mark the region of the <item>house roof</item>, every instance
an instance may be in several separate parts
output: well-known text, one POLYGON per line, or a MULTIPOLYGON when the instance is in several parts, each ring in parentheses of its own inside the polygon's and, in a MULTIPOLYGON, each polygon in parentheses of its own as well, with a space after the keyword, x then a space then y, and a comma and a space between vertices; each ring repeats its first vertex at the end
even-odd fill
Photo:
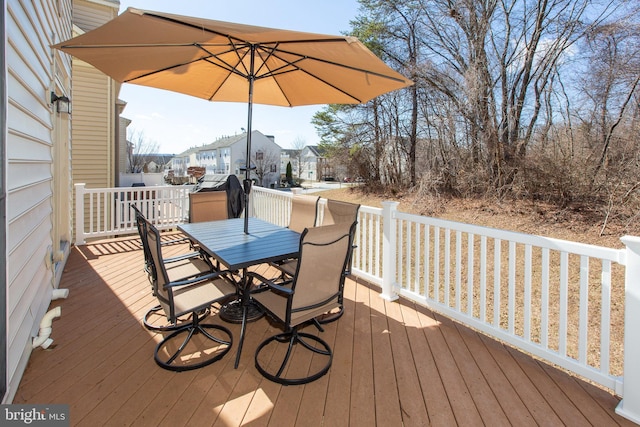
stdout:
MULTIPOLYGON (((183 152, 176 155, 175 157, 183 157, 187 156, 192 153, 202 151, 213 150, 230 147, 239 142, 245 142, 248 134, 244 132, 237 135, 223 137, 209 144, 197 147, 193 147, 183 152)), ((255 130, 252 133, 252 137, 257 137, 255 136, 261 135, 274 141, 272 137, 263 134, 259 131, 255 130)))
MULTIPOLYGON (((242 134, 231 136, 224 137, 217 140, 210 144, 205 145, 199 148, 201 150, 212 150, 222 148, 226 148, 231 146, 238 142, 242 141, 246 141, 247 133, 243 132, 242 134)), ((252 131, 252 136, 260 132, 258 131, 252 131)))
POLYGON ((309 150, 314 156, 319 157, 325 157, 325 150, 324 150, 317 145, 309 145, 305 147, 305 148, 309 150))

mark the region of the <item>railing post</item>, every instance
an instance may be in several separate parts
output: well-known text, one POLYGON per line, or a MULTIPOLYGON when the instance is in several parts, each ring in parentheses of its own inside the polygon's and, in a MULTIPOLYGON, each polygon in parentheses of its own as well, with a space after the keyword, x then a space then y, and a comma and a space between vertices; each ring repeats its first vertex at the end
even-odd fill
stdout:
POLYGON ((74 185, 75 189, 75 221, 76 227, 74 242, 75 245, 81 245, 85 244, 84 227, 84 205, 85 183, 78 183, 74 185))
POLYGON ((625 236, 620 239, 626 246, 625 300, 624 347, 623 386, 622 399, 616 409, 616 413, 640 425, 640 362, 640 333, 638 327, 640 323, 640 237, 630 236, 625 236))
POLYGON ((397 244, 396 237, 396 226, 395 213, 399 204, 398 202, 386 201, 382 202, 383 212, 383 239, 382 262, 382 290, 380 297, 389 301, 393 301, 398 299, 398 295, 393 291, 393 287, 396 276, 396 248, 397 244))

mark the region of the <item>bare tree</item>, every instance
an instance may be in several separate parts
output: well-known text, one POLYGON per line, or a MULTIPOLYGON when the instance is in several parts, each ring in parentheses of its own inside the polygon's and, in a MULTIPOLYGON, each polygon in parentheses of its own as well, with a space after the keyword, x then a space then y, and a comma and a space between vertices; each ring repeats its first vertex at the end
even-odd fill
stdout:
POLYGON ((128 163, 127 168, 127 172, 132 173, 137 173, 142 172, 145 166, 150 160, 153 155, 158 153, 159 145, 157 142, 147 139, 142 131, 137 131, 132 129, 128 129, 127 142, 127 159, 128 163))
POLYGON ((305 139, 300 137, 296 137, 292 143, 293 148, 292 153, 290 157, 294 160, 293 169, 297 178, 301 178, 300 174, 303 169, 304 164, 304 160, 302 155, 303 151, 307 144, 305 139))
POLYGON ((265 178, 270 178, 271 174, 276 174, 278 165, 280 160, 277 152, 268 149, 266 150, 259 150, 252 153, 252 162, 255 167, 254 173, 255 173, 259 180, 260 184, 265 185, 265 178))
POLYGON ((640 96, 640 25, 627 22, 619 22, 596 27, 587 37, 588 55, 591 66, 589 76, 582 79, 582 92, 586 97, 585 105, 591 108, 591 112, 583 110, 582 117, 590 123, 590 128, 595 130, 595 170, 591 175, 593 183, 598 177, 598 173, 605 165, 615 134, 616 129, 623 121, 629 109, 636 105, 640 96))

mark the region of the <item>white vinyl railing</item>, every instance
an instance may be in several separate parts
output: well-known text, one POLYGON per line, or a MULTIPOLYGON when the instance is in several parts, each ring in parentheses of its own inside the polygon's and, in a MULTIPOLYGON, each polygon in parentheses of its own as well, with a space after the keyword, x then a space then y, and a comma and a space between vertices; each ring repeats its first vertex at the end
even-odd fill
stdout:
MULTIPOLYGON (((621 239, 626 248, 615 249, 483 227, 399 212, 396 202, 385 202, 381 208, 362 206, 359 212, 352 269, 353 274, 381 287, 381 297, 390 300, 403 296, 517 348, 568 370, 608 388, 623 398, 617 409, 618 413, 638 423, 640 419, 640 324, 640 238, 628 236, 621 239)), ((75 239, 82 242, 84 238, 136 232, 128 206, 131 202, 153 214, 150 219, 164 228, 170 228, 185 220, 189 187, 152 187, 91 190, 76 186, 78 204, 75 217, 93 219, 75 239), (111 208, 115 216, 104 213, 111 208)), ((281 226, 288 225, 292 193, 258 187, 251 191, 250 214, 281 226)), ((319 219, 321 225, 325 201, 321 198, 319 219)))
POLYGON ((135 215, 130 205, 135 206, 161 230, 174 228, 188 217, 188 195, 194 186, 164 186, 100 188, 89 189, 83 184, 75 184, 76 201, 75 220, 75 244, 84 244, 87 239, 137 233, 135 222, 135 215))

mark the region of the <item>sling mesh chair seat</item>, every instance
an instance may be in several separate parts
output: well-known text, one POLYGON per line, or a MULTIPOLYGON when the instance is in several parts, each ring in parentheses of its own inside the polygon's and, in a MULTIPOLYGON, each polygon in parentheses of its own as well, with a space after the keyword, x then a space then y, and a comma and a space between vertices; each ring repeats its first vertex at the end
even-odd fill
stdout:
MULTIPOLYGON (((207 257, 200 252, 195 251, 164 259, 165 266, 170 282, 186 279, 212 270, 212 265, 207 257)), ((155 291, 157 276, 146 237, 146 231, 150 223, 138 208, 131 204, 131 208, 135 211, 137 229, 140 237, 144 256, 144 269, 152 285, 152 289, 155 297, 155 291)), ((166 318, 162 312, 162 307, 158 304, 147 311, 143 317, 143 323, 146 328, 153 331, 170 331, 179 328, 183 322, 191 322, 190 315, 185 318, 178 319, 175 324, 167 323, 166 318)), ((188 242, 188 239, 175 239, 161 242, 162 246, 175 244, 184 242, 188 242)), ((204 309, 200 315, 201 320, 209 314, 208 309, 204 309)))
POLYGON ((337 224, 306 229, 302 232, 300 240, 299 260, 295 274, 290 280, 276 283, 254 272, 248 273, 252 283, 257 280, 259 286, 266 286, 268 290, 254 294, 253 298, 273 320, 282 325, 284 332, 266 339, 258 346, 255 356, 256 369, 266 378, 277 383, 288 385, 303 384, 316 380, 328 372, 332 361, 332 351, 329 345, 318 336, 299 330, 313 322, 321 332, 323 328, 315 321, 316 317, 340 306, 340 295, 345 278, 344 274, 352 239, 352 227, 348 224, 337 224), (289 369, 295 358, 304 356, 303 351, 311 351, 318 362, 311 366, 322 366, 304 375, 290 374, 289 369), (274 354, 281 354, 273 346, 287 345, 287 350, 281 362, 271 360, 274 354))
POLYGON ((156 347, 154 357, 157 364, 163 368, 175 371, 182 371, 196 369, 210 364, 222 358, 232 347, 232 336, 230 331, 222 325, 202 322, 198 314, 214 304, 222 304, 236 295, 236 287, 226 276, 226 271, 212 271, 183 280, 171 281, 163 261, 160 234, 156 227, 147 222, 146 238, 154 268, 157 273, 157 279, 155 283, 155 294, 169 322, 176 324, 180 317, 191 313, 191 322, 182 325, 163 338, 156 347))

